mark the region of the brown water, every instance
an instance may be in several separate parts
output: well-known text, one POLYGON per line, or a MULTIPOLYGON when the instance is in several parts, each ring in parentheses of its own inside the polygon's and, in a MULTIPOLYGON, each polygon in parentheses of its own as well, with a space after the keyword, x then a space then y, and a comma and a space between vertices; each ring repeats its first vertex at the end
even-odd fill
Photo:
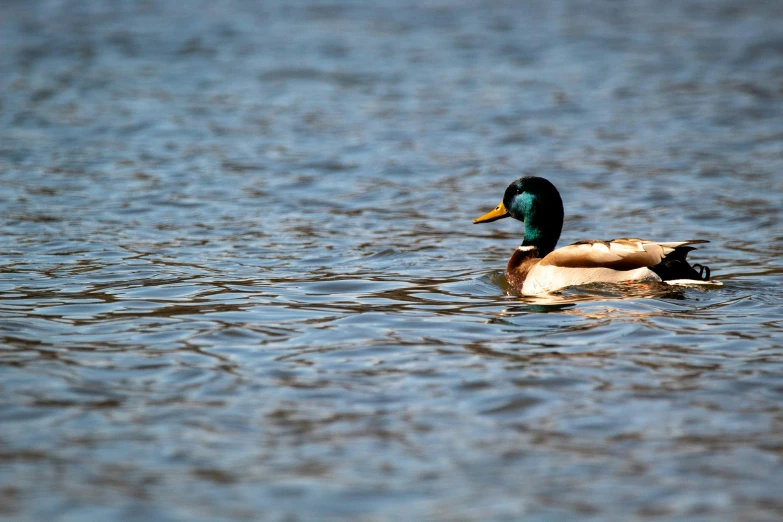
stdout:
POLYGON ((0 431, 0 515, 15 520, 210 520, 330 521, 781 520, 783 469, 783 246, 783 4, 763 1, 606 2, 318 2, 8 1, 0 4, 0 431), (508 293, 501 271, 524 231, 513 219, 476 227, 470 220, 495 206, 507 184, 523 173, 546 176, 560 188, 567 209, 562 244, 588 238, 710 239, 691 259, 710 265, 721 289, 595 286, 565 290, 554 299, 521 298, 508 293))

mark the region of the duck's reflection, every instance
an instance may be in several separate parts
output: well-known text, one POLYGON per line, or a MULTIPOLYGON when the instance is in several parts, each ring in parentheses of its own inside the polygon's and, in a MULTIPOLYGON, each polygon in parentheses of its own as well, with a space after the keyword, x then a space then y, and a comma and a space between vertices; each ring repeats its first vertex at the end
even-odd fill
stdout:
MULTIPOLYGON (((534 296, 521 296, 508 285, 503 285, 506 295, 516 298, 512 305, 495 314, 498 319, 533 313, 552 313, 561 312, 596 318, 602 314, 607 319, 616 307, 607 307, 600 312, 591 307, 589 312, 584 311, 576 306, 581 303, 590 303, 620 301, 639 299, 668 300, 685 300, 685 290, 681 287, 673 287, 661 283, 611 284, 597 283, 568 289, 561 292, 545 294, 534 296)), ((493 317, 488 323, 497 322, 493 317)))

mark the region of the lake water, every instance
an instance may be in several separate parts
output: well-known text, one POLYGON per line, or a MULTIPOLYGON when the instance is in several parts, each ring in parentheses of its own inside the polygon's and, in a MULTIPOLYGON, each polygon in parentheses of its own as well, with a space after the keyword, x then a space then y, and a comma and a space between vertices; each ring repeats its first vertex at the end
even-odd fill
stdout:
POLYGON ((0 6, 0 516, 15 520, 514 521, 596 520, 776 521, 783 519, 783 226, 783 3, 758 1, 508 2, 494 1, 188 1, 8 0, 0 6), (542 175, 559 186, 567 211, 561 245, 582 239, 636 236, 660 240, 709 239, 689 259, 711 266, 718 289, 604 285, 567 289, 549 300, 512 295, 502 275, 507 259, 522 239, 524 226, 512 220, 474 226, 470 220, 495 207, 508 183, 522 174, 542 175))

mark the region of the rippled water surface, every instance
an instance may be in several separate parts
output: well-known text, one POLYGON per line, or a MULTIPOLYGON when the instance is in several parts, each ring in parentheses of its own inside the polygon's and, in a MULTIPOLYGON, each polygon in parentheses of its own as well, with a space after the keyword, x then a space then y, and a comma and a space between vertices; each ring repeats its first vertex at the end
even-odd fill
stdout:
POLYGON ((7 1, 0 4, 0 513, 17 520, 365 520, 370 521, 783 520, 783 290, 783 9, 778 1, 613 2, 385 1, 7 1), (560 187, 567 211, 561 245, 581 239, 638 236, 660 240, 709 239, 691 258, 711 267, 721 289, 597 286, 567 289, 551 299, 523 298, 509 292, 501 271, 523 235, 523 224, 509 220, 475 227, 470 220, 494 207, 508 183, 523 173, 543 175, 560 187))

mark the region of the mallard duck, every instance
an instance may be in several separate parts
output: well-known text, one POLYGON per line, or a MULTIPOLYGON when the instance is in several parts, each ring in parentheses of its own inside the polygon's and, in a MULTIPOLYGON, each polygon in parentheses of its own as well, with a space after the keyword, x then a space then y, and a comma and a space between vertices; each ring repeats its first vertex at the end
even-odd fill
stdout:
POLYGON ((569 286, 598 282, 614 283, 632 281, 662 281, 672 284, 709 282, 710 269, 697 263, 692 266, 686 261, 687 252, 696 249, 690 245, 709 242, 699 239, 675 242, 658 242, 634 238, 622 238, 609 241, 585 240, 555 250, 562 229, 564 212, 560 194, 553 184, 544 178, 531 176, 519 178, 508 186, 501 202, 495 209, 473 221, 475 223, 486 223, 509 217, 522 221, 525 225, 524 243, 512 254, 506 269, 506 278, 513 287, 527 296, 549 292, 569 286))

